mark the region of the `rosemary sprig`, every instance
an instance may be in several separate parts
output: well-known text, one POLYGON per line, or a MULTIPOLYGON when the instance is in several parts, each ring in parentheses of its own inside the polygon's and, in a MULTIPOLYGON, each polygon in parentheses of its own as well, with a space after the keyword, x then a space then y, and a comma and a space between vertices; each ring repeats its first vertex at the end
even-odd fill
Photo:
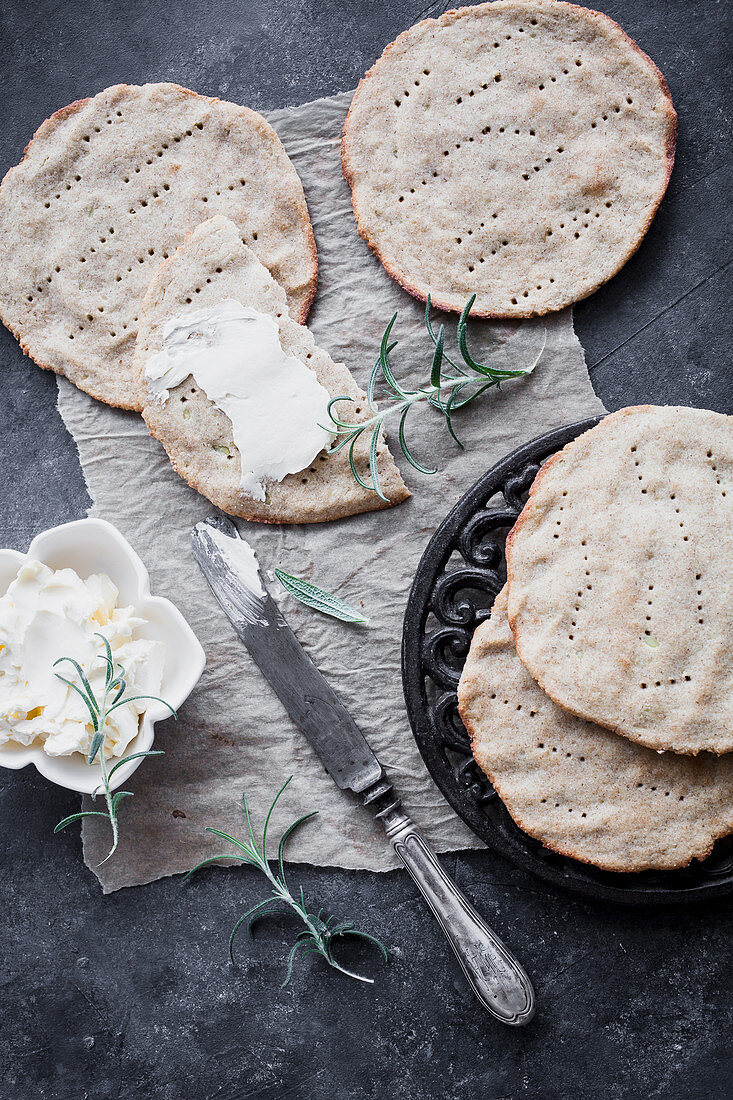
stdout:
POLYGON ((366 624, 369 620, 360 613, 338 597, 308 582, 275 568, 275 575, 288 593, 306 605, 322 613, 345 622, 351 623, 366 624))
MULTIPOLYGON (((236 848, 236 857, 244 863, 257 869, 266 877, 271 887, 271 895, 251 908, 236 921, 229 940, 230 960, 234 963, 233 948, 235 937, 246 922, 250 938, 254 938, 253 931, 255 923, 266 915, 294 912, 306 926, 298 935, 288 957, 286 976, 282 988, 289 984, 298 954, 320 954, 331 967, 352 978, 372 984, 373 980, 342 967, 333 955, 333 941, 340 937, 359 937, 372 943, 380 950, 385 960, 389 958, 386 948, 374 935, 356 929, 353 921, 336 921, 333 916, 323 919, 323 908, 315 914, 307 910, 302 887, 297 898, 293 896, 286 881, 284 862, 286 844, 300 825, 316 816, 319 811, 314 811, 297 819, 286 828, 279 841, 275 871, 270 866, 267 851, 267 833, 272 814, 282 794, 292 780, 291 775, 281 787, 270 806, 264 821, 261 842, 255 837, 245 793, 242 797, 248 838, 244 842, 215 828, 207 828, 207 831, 227 841, 236 848)), ((188 881, 197 870, 223 859, 232 859, 231 853, 205 858, 188 872, 184 881, 188 881)))
POLYGON ((108 716, 117 709, 133 701, 142 699, 159 701, 169 708, 173 717, 177 718, 176 711, 164 700, 156 696, 144 694, 132 696, 125 696, 126 685, 124 667, 114 664, 108 640, 102 634, 95 634, 104 644, 104 654, 98 658, 106 663, 105 683, 100 698, 96 697, 89 681, 80 664, 71 657, 65 656, 54 662, 53 668, 64 662, 70 663, 75 669, 81 686, 57 672, 56 677, 77 693, 83 700, 89 712, 93 728, 93 734, 86 762, 91 766, 98 754, 102 773, 102 785, 93 793, 93 799, 103 790, 107 807, 106 811, 83 811, 67 816, 54 827, 55 834, 70 824, 86 817, 98 816, 109 820, 112 832, 112 847, 99 866, 112 856, 116 850, 119 838, 118 807, 123 798, 132 796, 132 792, 124 791, 111 792, 110 781, 114 773, 124 764, 139 758, 163 754, 162 750, 150 750, 133 753, 120 759, 108 770, 104 749, 105 728, 108 716))
POLYGON ((355 480, 362 488, 374 491, 385 502, 390 503, 382 490, 378 468, 378 444, 385 419, 389 416, 399 415, 398 430, 399 446, 408 462, 421 474, 434 474, 436 469, 427 467, 415 458, 406 440, 406 421, 411 410, 418 402, 425 401, 444 416, 448 430, 455 441, 462 447, 453 426, 453 414, 471 403, 488 389, 500 385, 505 380, 531 374, 538 365, 546 346, 546 329, 543 338, 542 347, 530 367, 518 370, 502 370, 477 362, 469 351, 467 336, 467 322, 476 294, 467 301, 457 325, 457 341, 462 360, 461 365, 445 353, 445 326, 441 324, 436 336, 431 319, 431 300, 428 294, 425 313, 425 325, 433 347, 433 353, 429 379, 415 389, 408 389, 397 382, 389 358, 398 342, 391 337, 397 314, 393 315, 383 334, 380 349, 367 385, 367 400, 372 416, 364 422, 355 423, 342 419, 332 410, 339 402, 355 400, 348 396, 338 396, 329 401, 328 410, 332 423, 326 428, 338 438, 328 453, 334 454, 347 446, 350 466, 355 480), (362 478, 355 464, 354 447, 365 432, 370 432, 369 461, 371 485, 362 478), (380 377, 387 387, 388 403, 382 412, 377 409, 374 399, 375 388, 380 377))

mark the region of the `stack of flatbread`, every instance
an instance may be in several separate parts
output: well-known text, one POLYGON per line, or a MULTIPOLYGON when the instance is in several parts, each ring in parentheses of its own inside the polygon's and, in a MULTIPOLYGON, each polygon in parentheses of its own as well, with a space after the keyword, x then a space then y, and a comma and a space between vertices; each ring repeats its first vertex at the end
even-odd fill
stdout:
MULTIPOLYGON (((60 373, 98 400, 143 413, 152 433, 162 441, 176 470, 209 499, 232 514, 270 522, 323 521, 386 506, 375 493, 356 484, 345 453, 321 453, 310 468, 273 485, 264 504, 251 498, 239 487, 239 457, 229 421, 190 379, 176 387, 166 405, 153 408, 144 378, 145 357, 158 349, 167 320, 230 298, 275 318, 284 352, 302 360, 332 396, 352 396, 355 423, 369 414, 365 396, 344 366, 335 364, 304 327, 317 285, 317 253, 302 185, 274 129, 259 115, 244 107, 202 96, 172 83, 118 85, 59 110, 36 131, 20 164, 10 170, 0 186, 0 316, 37 364, 60 373)), ((385 495, 395 504, 409 495, 382 440, 377 461, 385 495)), ((370 480, 367 441, 354 449, 355 464, 364 482, 370 480)))
POLYGON ((532 836, 557 852, 614 872, 677 868, 708 855, 717 839, 733 831, 733 417, 689 408, 642 406, 618 411, 568 445, 543 466, 506 545, 508 583, 495 600, 490 619, 477 628, 459 685, 459 707, 477 761, 492 782, 515 821, 532 836))

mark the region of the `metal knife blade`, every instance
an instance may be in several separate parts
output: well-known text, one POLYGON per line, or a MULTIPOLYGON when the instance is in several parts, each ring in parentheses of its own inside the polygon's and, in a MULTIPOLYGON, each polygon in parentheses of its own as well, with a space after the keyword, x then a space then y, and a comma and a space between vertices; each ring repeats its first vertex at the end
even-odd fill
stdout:
POLYGON ((383 776, 381 765, 346 709, 296 638, 267 589, 259 567, 256 573, 262 588, 257 592, 252 560, 245 562, 242 552, 246 547, 232 521, 222 516, 213 516, 195 526, 191 538, 193 553, 211 589, 234 628, 296 725, 305 735, 338 786, 360 794, 383 776), (251 587, 245 580, 255 581, 251 587))

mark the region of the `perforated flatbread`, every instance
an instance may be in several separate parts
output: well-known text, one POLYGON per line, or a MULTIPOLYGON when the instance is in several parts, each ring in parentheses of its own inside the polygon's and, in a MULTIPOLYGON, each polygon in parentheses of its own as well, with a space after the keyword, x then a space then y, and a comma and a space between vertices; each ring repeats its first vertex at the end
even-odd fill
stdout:
POLYGON ((641 406, 618 411, 565 447, 542 468, 507 543, 510 621, 520 658, 543 689, 564 708, 652 748, 694 754, 706 749, 718 753, 733 750, 733 418, 709 411, 677 407, 641 406))
POLYGON ((317 256, 302 185, 276 133, 262 117, 244 107, 198 95, 171 83, 140 86, 118 85, 60 110, 39 127, 20 164, 9 171, 0 187, 0 316, 38 365, 62 374, 96 398, 126 408, 140 409, 132 363, 141 302, 154 271, 178 246, 193 226, 219 212, 236 222, 242 237, 285 289, 293 318, 305 322, 317 283, 317 256))
POLYGON ((667 86, 659 70, 614 21, 599 13, 555 0, 503 0, 448 12, 415 25, 392 42, 359 84, 345 126, 342 150, 344 175, 350 184, 359 232, 393 277, 412 294, 449 310, 461 310, 470 294, 477 293, 474 314, 485 317, 529 317, 557 310, 586 296, 616 273, 641 243, 666 188, 674 160, 676 117, 667 86))
POLYGON ((715 840, 733 831, 733 758, 704 755, 696 758, 656 753, 565 712, 543 693, 518 659, 506 618, 506 588, 496 599, 490 620, 476 630, 458 689, 460 714, 471 736, 474 756, 519 826, 552 850, 609 871, 680 868, 709 854, 715 840))
MULTIPOLYGON (((230 420, 214 405, 190 378, 173 389, 164 405, 146 398, 142 414, 152 435, 161 440, 178 474, 217 506, 232 515, 269 522, 320 522, 385 507, 375 492, 361 488, 354 479, 345 449, 328 457, 323 451, 308 469, 268 486, 265 503, 245 495, 240 486, 241 467, 230 420)), ((139 386, 145 391, 144 366, 149 357, 160 350, 165 321, 232 299, 276 318, 282 347, 310 367, 331 396, 348 395, 356 400, 348 409, 355 422, 371 416, 364 395, 344 365, 334 363, 327 352, 317 346, 309 330, 290 319, 285 294, 250 248, 244 245, 237 226, 220 215, 198 226, 168 262, 162 265, 152 281, 142 307, 135 362, 139 386)), ((383 491, 393 505, 409 496, 383 438, 379 448, 379 470, 383 491)), ((368 440, 363 437, 355 451, 355 463, 364 481, 369 482, 368 440)))

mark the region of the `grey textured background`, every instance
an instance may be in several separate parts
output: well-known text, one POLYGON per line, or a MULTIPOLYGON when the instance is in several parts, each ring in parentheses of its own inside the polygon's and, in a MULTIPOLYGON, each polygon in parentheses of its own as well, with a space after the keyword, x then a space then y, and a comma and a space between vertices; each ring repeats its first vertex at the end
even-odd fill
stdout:
MULTIPOLYGON (((0 774, 2 1007, 2 1095, 18 1100, 150 1097, 178 1100, 427 1098, 704 1098, 728 1095, 733 1071, 729 903, 670 910, 625 911, 559 896, 488 852, 450 858, 456 878, 534 974, 540 1006, 536 1022, 524 1033, 504 1030, 475 1009, 436 928, 405 876, 302 869, 295 874, 309 897, 381 935, 394 954, 388 966, 354 951, 348 956, 376 973, 374 988, 349 982, 312 961, 301 966, 287 991, 279 988, 291 925, 263 926, 253 947, 242 946, 237 969, 226 961, 226 937, 236 916, 264 895, 260 879, 244 870, 205 874, 188 887, 173 879, 105 898, 82 862, 77 834, 51 835, 54 822, 74 808, 74 796, 51 787, 30 769, 0 774)), ((294 0, 254 2, 188 0, 183 4, 5 0, 0 16, 3 99, 0 170, 16 162, 35 127, 58 107, 119 81, 171 80, 265 110, 352 87, 390 39, 420 17, 443 9, 418 0, 294 0)), ((730 236, 727 226, 726 7, 724 0, 609 0, 603 7, 652 55, 669 81, 681 122, 677 162, 667 197, 642 248, 615 280, 577 308, 577 326, 597 392, 610 409, 644 400, 690 404, 732 412, 726 284, 730 236)), ((11 335, 0 332, 1 453, 0 522, 2 544, 24 549, 36 531, 84 514, 87 501, 75 450, 55 410, 55 381, 24 359, 11 335)))

